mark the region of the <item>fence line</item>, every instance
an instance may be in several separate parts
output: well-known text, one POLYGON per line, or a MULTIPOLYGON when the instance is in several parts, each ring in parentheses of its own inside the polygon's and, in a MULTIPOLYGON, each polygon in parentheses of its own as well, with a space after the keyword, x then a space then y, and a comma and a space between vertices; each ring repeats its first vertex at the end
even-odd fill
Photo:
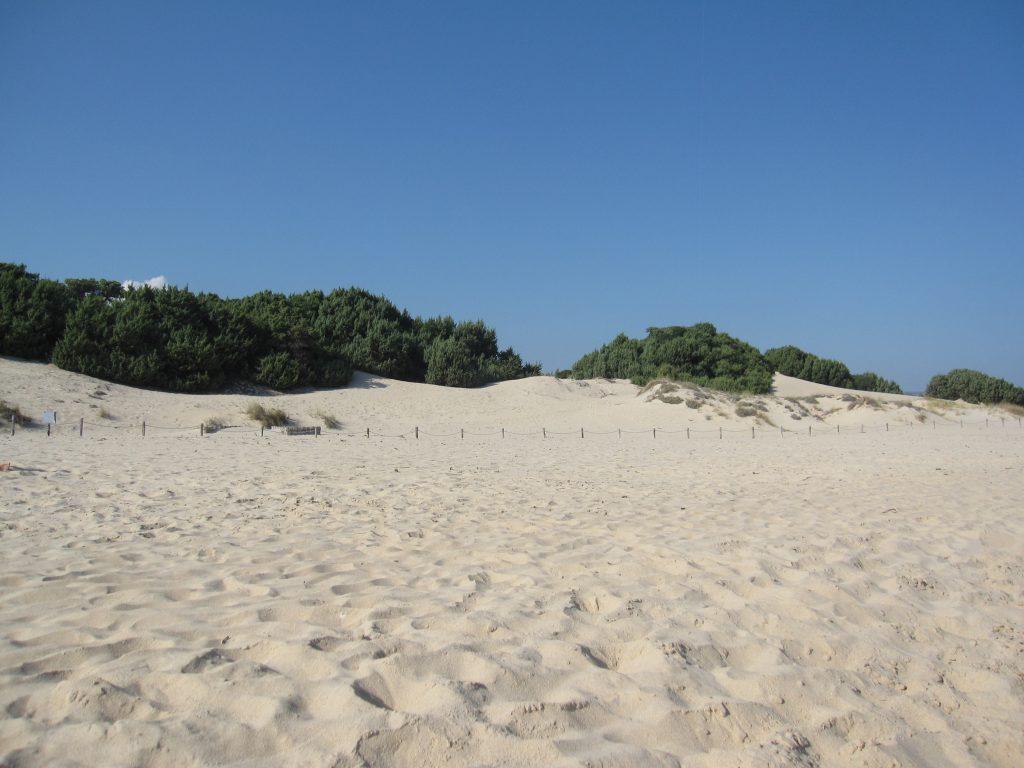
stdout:
MULTIPOLYGON (((829 425, 824 422, 808 424, 806 429, 791 429, 784 426, 712 427, 704 429, 696 427, 666 428, 657 426, 641 429, 588 430, 584 427, 567 431, 542 428, 525 432, 499 428, 488 431, 467 431, 464 427, 452 432, 429 432, 417 426, 395 434, 375 431, 369 427, 357 432, 338 430, 322 431, 323 436, 337 437, 399 439, 415 439, 425 438, 444 439, 531 437, 545 439, 582 439, 594 437, 649 435, 655 440, 660 435, 685 435, 685 440, 700 435, 716 435, 721 441, 728 435, 773 436, 783 438, 787 435, 809 437, 874 432, 887 432, 897 429, 932 429, 1007 428, 1007 423, 1016 421, 1018 429, 1024 429, 1024 421, 1019 417, 999 417, 976 421, 941 421, 934 419, 922 422, 887 422, 879 424, 829 425)), ((144 420, 140 423, 116 424, 88 421, 81 418, 70 423, 44 425, 48 436, 77 433, 80 438, 94 429, 113 431, 128 431, 146 439, 148 430, 173 436, 193 432, 202 437, 220 433, 268 436, 274 437, 285 434, 287 427, 269 428, 252 425, 228 425, 200 423, 194 426, 152 424, 144 420)), ((14 437, 18 431, 41 431, 41 425, 18 425, 16 417, 12 415, 8 436, 14 437)), ((321 433, 317 431, 313 436, 320 437, 321 433)))

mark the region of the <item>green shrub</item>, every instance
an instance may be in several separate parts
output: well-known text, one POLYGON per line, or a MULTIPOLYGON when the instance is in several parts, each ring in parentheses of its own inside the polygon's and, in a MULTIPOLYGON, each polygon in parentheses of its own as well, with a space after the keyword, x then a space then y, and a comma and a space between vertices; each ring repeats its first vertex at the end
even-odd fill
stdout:
POLYGON ((901 394, 903 390, 894 382, 883 378, 872 372, 852 374, 847 366, 840 361, 821 358, 791 345, 767 350, 765 356, 772 368, 782 374, 825 385, 862 390, 901 394))
POLYGON ((301 370, 298 361, 284 352, 276 352, 265 356, 259 362, 254 378, 255 382, 277 390, 287 390, 296 387, 301 381, 301 370))
POLYGON ((478 384, 538 374, 541 367, 525 363, 512 349, 499 350, 495 332, 480 321, 456 324, 450 317, 414 318, 383 297, 355 288, 287 295, 265 291, 239 299, 223 299, 213 294, 195 294, 182 288, 124 290, 116 281, 74 278, 63 283, 40 279, 20 265, 0 264, 0 354, 52 361, 59 367, 117 382, 174 391, 215 391, 234 381, 252 381, 281 390, 305 386, 342 386, 350 381, 354 367, 378 375, 423 382, 427 374, 427 352, 437 340, 454 339, 447 347, 464 349, 465 370, 458 371, 437 362, 434 378, 478 384))
POLYGON ((29 273, 23 265, 0 263, 0 354, 16 356, 30 359, 49 360, 55 344, 64 332, 66 316, 72 305, 72 294, 62 283, 38 278, 37 274, 29 273))
POLYGON ((927 396, 951 400, 961 399, 967 402, 988 404, 1007 403, 1024 406, 1024 390, 1008 381, 969 369, 953 369, 947 373, 934 376, 930 381, 926 390, 927 396))
POLYGON ((603 347, 580 358, 571 369, 574 378, 625 378, 640 386, 659 378, 688 382, 724 391, 766 393, 771 389, 772 370, 758 349, 719 331, 711 323, 700 323, 693 326, 677 326, 649 329, 646 338, 637 340, 620 334, 603 347))
POLYGON ((902 389, 896 382, 886 379, 872 372, 867 372, 853 375, 852 388, 862 391, 868 391, 893 394, 903 394, 902 389))

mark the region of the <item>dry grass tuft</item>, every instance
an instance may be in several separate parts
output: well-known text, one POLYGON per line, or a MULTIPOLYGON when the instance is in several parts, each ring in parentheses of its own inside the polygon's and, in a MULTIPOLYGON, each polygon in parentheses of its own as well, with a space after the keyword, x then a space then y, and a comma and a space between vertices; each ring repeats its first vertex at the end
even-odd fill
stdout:
POLYGON ((0 421, 2 421, 2 425, 7 425, 11 423, 12 417, 17 425, 22 426, 26 426, 32 424, 32 419, 21 412, 19 407, 4 400, 0 399, 0 421))
POLYGON ((334 415, 320 411, 313 415, 321 421, 327 429, 340 429, 342 425, 340 421, 334 415))
POLYGON ((289 417, 283 410, 276 408, 265 408, 261 403, 253 402, 246 408, 245 413, 247 417, 257 422, 264 427, 284 426, 290 421, 289 417))

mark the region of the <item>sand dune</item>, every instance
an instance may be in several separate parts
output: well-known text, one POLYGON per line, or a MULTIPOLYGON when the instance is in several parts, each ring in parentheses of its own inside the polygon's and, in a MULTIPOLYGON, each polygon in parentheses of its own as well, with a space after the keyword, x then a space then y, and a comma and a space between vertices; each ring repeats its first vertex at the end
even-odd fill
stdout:
POLYGON ((1024 749, 1024 431, 1005 411, 907 398, 820 390, 781 378, 774 396, 740 398, 660 384, 642 390, 626 382, 572 382, 543 377, 465 392, 360 375, 352 388, 268 397, 302 424, 327 411, 343 423, 319 438, 260 435, 241 413, 254 395, 185 396, 135 390, 33 364, 0 359, 0 396, 34 415, 54 407, 60 415, 52 438, 38 428, 0 437, 0 460, 15 464, 0 482, 0 765, 307 766, 1017 766, 1024 749), (190 426, 214 418, 244 427, 199 438, 198 430, 139 433, 138 423, 190 426), (80 415, 90 423, 81 439, 73 427, 80 415))

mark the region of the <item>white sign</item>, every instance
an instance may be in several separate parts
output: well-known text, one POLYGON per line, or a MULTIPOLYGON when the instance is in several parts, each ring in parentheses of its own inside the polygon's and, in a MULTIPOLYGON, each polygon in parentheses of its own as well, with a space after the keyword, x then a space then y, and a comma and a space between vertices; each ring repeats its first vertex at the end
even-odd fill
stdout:
POLYGON ((43 411, 42 424, 57 424, 57 415, 56 411, 50 410, 43 411))

